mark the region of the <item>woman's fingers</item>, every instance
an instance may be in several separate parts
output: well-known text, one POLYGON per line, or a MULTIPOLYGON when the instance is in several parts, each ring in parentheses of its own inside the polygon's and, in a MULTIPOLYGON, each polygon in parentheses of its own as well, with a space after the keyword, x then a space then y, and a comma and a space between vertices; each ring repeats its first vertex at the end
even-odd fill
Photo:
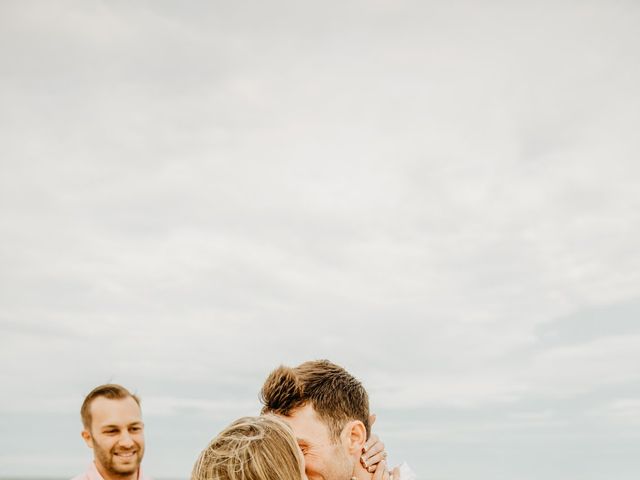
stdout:
POLYGON ((390 475, 386 465, 386 463, 383 459, 377 466, 377 468, 372 478, 372 480, 388 480, 390 479, 390 475))
POLYGON ((361 457, 361 464, 370 472, 375 472, 378 463, 386 457, 386 453, 384 451, 385 445, 376 434, 372 434, 370 438, 366 443, 364 447, 364 451, 361 457))
POLYGON ((386 451, 382 451, 372 456, 367 460, 367 464, 369 465, 367 468, 368 471, 373 472, 375 468, 380 468, 382 464, 382 462, 386 459, 387 455, 386 451))

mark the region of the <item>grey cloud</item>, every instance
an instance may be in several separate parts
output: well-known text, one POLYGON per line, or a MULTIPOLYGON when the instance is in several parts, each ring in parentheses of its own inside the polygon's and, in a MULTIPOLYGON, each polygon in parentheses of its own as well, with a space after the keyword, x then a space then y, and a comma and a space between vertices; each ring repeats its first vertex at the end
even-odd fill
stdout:
POLYGON ((539 325, 536 330, 539 348, 549 348, 555 345, 570 345, 582 343, 598 338, 614 335, 632 335, 640 332, 640 325, 637 320, 640 315, 640 301, 636 299, 630 301, 609 305, 601 305, 575 312, 570 315, 539 325))

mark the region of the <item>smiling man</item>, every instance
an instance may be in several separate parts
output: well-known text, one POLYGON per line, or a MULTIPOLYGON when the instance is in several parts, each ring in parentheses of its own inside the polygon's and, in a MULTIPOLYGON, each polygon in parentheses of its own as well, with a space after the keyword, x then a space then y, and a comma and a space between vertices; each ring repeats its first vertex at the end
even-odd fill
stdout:
POLYGON ((88 394, 81 407, 81 415, 83 426, 82 436, 88 447, 93 450, 94 459, 86 471, 77 476, 72 480, 151 480, 143 475, 140 465, 144 454, 144 431, 139 398, 120 385, 107 384, 96 387, 88 394))
POLYGON ((261 390, 262 414, 276 414, 291 426, 304 456, 306 474, 310 480, 388 480, 399 475, 399 471, 389 472, 385 461, 386 453, 381 453, 379 458, 367 459, 364 465, 362 454, 370 434, 369 408, 368 395, 361 383, 341 367, 326 360, 306 362, 294 368, 282 366, 270 373, 261 390), (381 466, 372 474, 367 467, 379 461, 381 466))

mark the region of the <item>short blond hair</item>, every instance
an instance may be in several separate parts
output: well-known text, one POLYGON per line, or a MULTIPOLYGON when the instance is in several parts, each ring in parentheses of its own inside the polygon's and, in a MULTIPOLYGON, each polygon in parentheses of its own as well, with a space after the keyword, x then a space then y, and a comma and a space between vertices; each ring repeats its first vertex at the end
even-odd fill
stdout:
POLYGON ((190 480, 302 480, 301 455, 292 431, 285 423, 271 415, 256 417, 244 417, 235 421, 214 438, 201 453, 194 466, 190 480))

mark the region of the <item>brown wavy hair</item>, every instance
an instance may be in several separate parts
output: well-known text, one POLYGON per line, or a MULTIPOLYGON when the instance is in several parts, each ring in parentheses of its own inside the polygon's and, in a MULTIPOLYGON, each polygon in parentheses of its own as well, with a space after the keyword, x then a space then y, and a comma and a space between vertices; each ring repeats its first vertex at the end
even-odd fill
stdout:
POLYGON ((99 397, 103 397, 114 400, 122 399, 132 397, 140 407, 140 398, 122 386, 117 384, 104 384, 93 389, 84 399, 80 412, 83 425, 86 430, 90 430, 92 421, 91 408, 91 404, 93 400, 99 397))
POLYGON ((337 441, 346 423, 353 420, 359 420, 364 424, 368 438, 370 434, 368 394, 360 382, 343 368, 327 360, 307 361, 295 368, 281 366, 270 373, 261 390, 260 399, 263 404, 262 413, 271 413, 286 416, 290 415, 292 411, 309 403, 328 427, 333 440, 337 441))

